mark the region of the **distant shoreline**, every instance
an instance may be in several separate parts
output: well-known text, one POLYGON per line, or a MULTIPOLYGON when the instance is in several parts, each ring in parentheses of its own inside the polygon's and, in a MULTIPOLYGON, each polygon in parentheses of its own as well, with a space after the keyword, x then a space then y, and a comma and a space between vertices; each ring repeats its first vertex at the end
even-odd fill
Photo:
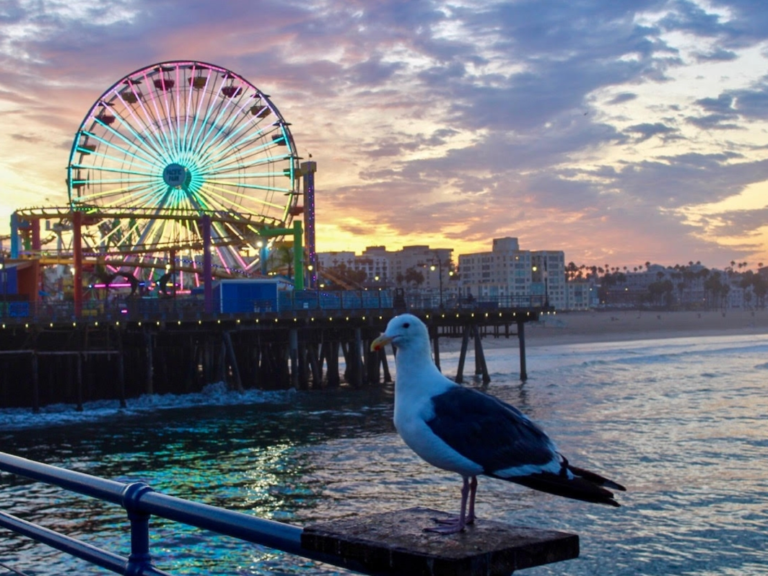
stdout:
MULTIPOLYGON (((768 310, 751 310, 710 311, 678 311, 666 312, 629 310, 623 311, 605 311, 563 312, 542 316, 539 322, 525 324, 525 342, 527 347, 602 342, 621 342, 651 339, 742 335, 768 335, 768 310)), ((517 337, 499 338, 488 336, 483 339, 484 347, 517 347, 517 337)), ((460 350, 460 339, 441 338, 440 343, 441 349, 447 351, 460 350)))

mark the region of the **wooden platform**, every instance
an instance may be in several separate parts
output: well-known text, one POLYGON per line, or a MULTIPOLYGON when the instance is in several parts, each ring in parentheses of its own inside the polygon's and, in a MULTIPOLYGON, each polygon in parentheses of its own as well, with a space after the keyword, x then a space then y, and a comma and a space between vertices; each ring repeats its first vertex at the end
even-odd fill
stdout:
POLYGON ((404 510, 311 525, 304 529, 301 540, 304 549, 342 557, 352 563, 361 565, 371 574, 410 576, 482 576, 508 575, 518 570, 575 558, 579 555, 579 535, 561 532, 514 526, 495 521, 481 519, 461 533, 448 536, 424 532, 424 528, 435 525, 433 518, 450 517, 447 513, 424 508, 412 508, 404 510))

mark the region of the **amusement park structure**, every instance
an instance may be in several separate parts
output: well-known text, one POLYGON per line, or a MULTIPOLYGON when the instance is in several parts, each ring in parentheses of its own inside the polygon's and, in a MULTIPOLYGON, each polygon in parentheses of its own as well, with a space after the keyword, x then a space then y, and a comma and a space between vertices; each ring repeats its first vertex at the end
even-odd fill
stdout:
POLYGON ((319 290, 315 238, 315 161, 301 162, 288 124, 268 96, 237 74, 220 67, 196 61, 175 61, 156 64, 133 72, 116 82, 95 101, 76 131, 67 167, 68 205, 19 209, 11 215, 11 235, 0 240, 0 408, 75 402, 79 410, 87 400, 132 398, 143 394, 196 392, 213 382, 225 381, 234 388, 335 388, 343 382, 358 388, 390 379, 384 350, 370 351, 370 344, 393 315, 409 310, 422 316, 428 326, 437 366, 441 337, 462 338, 456 381, 461 381, 470 343, 474 340, 475 376, 489 382, 481 338, 518 336, 521 380, 526 376, 524 326, 552 310, 533 295, 524 301, 478 302, 449 310, 436 301, 357 286, 325 269, 322 274, 343 290, 319 290))
POLYGON ((267 95, 238 74, 224 68, 199 61, 168 61, 141 68, 121 78, 96 99, 75 133, 67 167, 68 206, 21 209, 11 215, 10 251, 1 247, 4 295, 8 292, 7 268, 20 264, 31 279, 19 280, 15 287, 33 301, 52 296, 43 289, 42 272, 53 267, 66 277, 71 272, 73 312, 79 317, 85 300, 84 289, 93 297, 119 287, 130 288, 131 298, 151 292, 160 297, 174 297, 178 294, 203 294, 206 312, 211 312, 213 281, 222 279, 255 278, 266 276, 276 248, 292 249, 293 280, 295 289, 304 289, 306 269, 310 287, 316 287, 314 200, 315 161, 301 162, 287 121, 267 95))

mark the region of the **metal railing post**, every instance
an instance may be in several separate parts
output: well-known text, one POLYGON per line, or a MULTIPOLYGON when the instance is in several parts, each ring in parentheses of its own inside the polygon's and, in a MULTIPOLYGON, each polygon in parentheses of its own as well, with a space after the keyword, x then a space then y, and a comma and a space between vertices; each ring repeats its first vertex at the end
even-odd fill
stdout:
POLYGON ((125 574, 129 576, 141 576, 146 568, 151 567, 151 557, 149 549, 149 524, 150 514, 139 510, 139 502, 142 496, 153 489, 146 484, 141 482, 128 484, 122 493, 122 504, 128 514, 131 528, 131 549, 125 574))

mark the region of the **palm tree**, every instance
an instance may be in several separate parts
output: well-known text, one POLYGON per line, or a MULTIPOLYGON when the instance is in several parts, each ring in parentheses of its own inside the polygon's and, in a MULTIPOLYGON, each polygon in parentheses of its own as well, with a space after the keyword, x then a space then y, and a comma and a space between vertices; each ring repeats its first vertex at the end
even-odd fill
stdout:
POLYGON ((278 267, 287 266, 287 274, 288 280, 292 278, 293 271, 294 255, 293 245, 286 243, 280 243, 273 253, 273 257, 278 267))

